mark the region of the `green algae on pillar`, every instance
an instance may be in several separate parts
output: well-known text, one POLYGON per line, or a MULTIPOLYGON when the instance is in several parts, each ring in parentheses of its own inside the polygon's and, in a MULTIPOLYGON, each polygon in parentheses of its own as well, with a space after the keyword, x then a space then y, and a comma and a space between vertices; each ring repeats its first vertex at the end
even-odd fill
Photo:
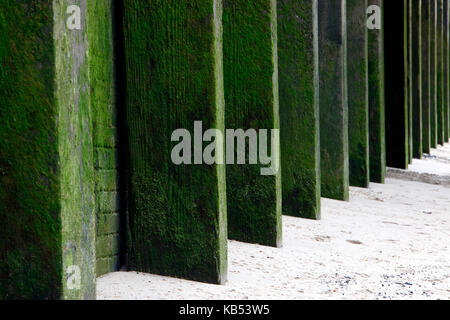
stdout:
POLYGON ((109 272, 118 271, 124 262, 121 258, 125 250, 123 242, 124 234, 123 229, 123 210, 119 180, 119 143, 120 139, 118 129, 118 121, 124 117, 118 117, 115 95, 113 31, 113 13, 116 9, 112 0, 105 0, 101 1, 88 1, 89 54, 91 102, 92 108, 94 153, 96 212, 96 273, 97 277, 109 272))
POLYGON ((319 1, 319 64, 320 94, 320 127, 321 161, 321 180, 322 196, 339 200, 349 200, 349 160, 348 137, 348 108, 347 85, 347 45, 346 22, 346 0, 339 1, 319 1))
POLYGON ((0 252, 0 299, 95 299, 95 231, 93 150, 89 84, 87 29, 86 25, 87 1, 3 1, 0 13, 0 118, 0 252), (76 5, 81 17, 80 26, 66 23, 69 16, 67 12, 70 5, 76 5))
POLYGON ((369 132, 368 87, 368 59, 367 32, 368 30, 366 20, 367 0, 346 0, 347 4, 346 12, 347 34, 347 69, 348 91, 348 137, 349 159, 349 173, 350 185, 365 188, 369 186, 370 179, 369 166, 369 132))
POLYGON ((437 32, 436 30, 437 38, 437 43, 436 47, 437 55, 437 103, 436 107, 437 115, 437 143, 443 146, 444 140, 444 55, 443 57, 444 51, 443 43, 444 36, 444 32, 443 28, 444 24, 443 20, 444 16, 444 5, 443 0, 437 0, 437 32))
POLYGON ((449 70, 449 56, 450 52, 449 47, 449 4, 448 0, 444 0, 444 8, 443 29, 444 33, 443 38, 443 73, 444 77, 443 100, 443 113, 444 143, 449 141, 449 102, 450 97, 449 92, 450 85, 449 78, 450 77, 449 70))
POLYGON ((406 61, 407 67, 408 91, 408 163, 411 164, 413 157, 413 77, 412 58, 413 54, 412 49, 412 4, 411 0, 407 0, 407 57, 406 61))
POLYGON ((368 47, 369 101, 369 125, 370 177, 370 181, 378 183, 384 183, 386 172, 386 153, 385 130, 385 90, 384 67, 384 27, 383 16, 384 0, 368 0, 368 8, 376 5, 368 12, 368 16, 378 20, 373 21, 374 25, 369 28, 368 33, 368 47), (377 11, 379 7, 380 12, 377 11))
POLYGON ((430 0, 430 66, 430 148, 437 148, 437 4, 437 0, 430 0))
MULTIPOLYGON (((223 20, 224 76, 225 81, 226 125, 227 129, 258 130, 264 130, 279 129, 278 80, 277 51, 277 12, 275 0, 250 1, 246 0, 224 0, 223 20)), ((227 189, 232 191, 228 193, 228 235, 230 239, 272 246, 281 246, 281 220, 282 216, 281 201, 281 170, 277 170, 275 175, 262 175, 263 165, 259 164, 234 165, 227 161, 227 189)), ((275 144, 267 147, 279 162, 279 145, 275 144)), ((227 153, 231 154, 227 147, 227 153)))
POLYGON ((413 157, 419 159, 423 156, 422 133, 422 79, 421 68, 422 42, 421 35, 421 8, 422 0, 410 0, 410 36, 411 64, 410 68, 411 72, 411 85, 412 123, 412 136, 413 142, 412 146, 413 152, 413 157))
POLYGON ((202 132, 198 135, 198 120, 205 130, 212 128, 224 131, 224 107, 222 61, 222 4, 220 0, 199 1, 183 0, 151 1, 124 0, 124 36, 126 60, 126 84, 127 88, 126 109, 129 150, 129 209, 128 262, 131 270, 155 273, 213 283, 222 283, 226 280, 227 261, 225 171, 222 154, 224 146, 219 136, 215 137, 214 145, 217 157, 211 166, 196 157, 194 165, 187 149, 183 149, 183 158, 173 161, 171 155, 176 145, 171 139, 186 142, 192 133, 202 143, 202 132), (174 130, 183 128, 184 135, 174 136, 174 130))
POLYGON ((390 36, 385 38, 385 88, 386 135, 386 149, 387 165, 391 167, 406 169, 409 163, 409 154, 408 107, 408 90, 407 39, 408 35, 407 30, 408 19, 407 14, 407 4, 409 0, 401 1, 384 1, 384 26, 385 30, 389 30, 390 36))
POLYGON ((430 29, 431 31, 430 17, 431 1, 423 0, 421 2, 421 39, 422 37, 421 46, 421 82, 422 104, 422 153, 430 153, 431 146, 430 133, 430 104, 431 100, 430 73, 431 69, 430 68, 430 29))
POLYGON ((317 13, 317 0, 298 1, 294 0, 278 1, 278 46, 280 101, 281 166, 283 170, 282 176, 283 204, 283 214, 293 216, 315 219, 320 219, 320 154, 319 131, 319 103, 318 48, 317 13))

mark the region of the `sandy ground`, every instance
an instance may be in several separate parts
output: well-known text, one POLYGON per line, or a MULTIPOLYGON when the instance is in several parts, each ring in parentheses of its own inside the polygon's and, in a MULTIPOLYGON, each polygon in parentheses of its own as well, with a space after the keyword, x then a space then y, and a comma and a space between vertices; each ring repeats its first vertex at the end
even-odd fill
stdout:
POLYGON ((322 221, 312 221, 289 217, 283 217, 284 246, 278 249, 237 242, 229 240, 229 271, 227 284, 222 286, 206 284, 160 276, 133 272, 119 272, 106 275, 98 279, 98 299, 308 299, 450 299, 450 144, 429 154, 422 160, 415 160, 407 171, 389 169, 387 184, 371 184, 370 189, 351 188, 351 199, 349 203, 322 199, 322 221))

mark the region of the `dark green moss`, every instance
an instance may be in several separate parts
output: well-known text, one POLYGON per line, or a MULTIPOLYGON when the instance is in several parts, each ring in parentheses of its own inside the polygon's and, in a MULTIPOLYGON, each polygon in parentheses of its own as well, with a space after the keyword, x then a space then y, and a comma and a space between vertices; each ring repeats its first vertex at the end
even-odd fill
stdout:
MULTIPOLYGON (((276 2, 272 0, 253 1, 243 0, 224 0, 224 64, 226 115, 226 127, 232 129, 279 129, 278 100, 277 61, 276 2)), ((229 165, 227 169, 227 175, 228 205, 229 238, 242 241, 274 246, 281 246, 281 189, 280 172, 273 176, 262 176, 260 172, 262 165, 229 165)))
POLYGON ((320 163, 319 118, 318 60, 317 1, 312 0, 305 1, 282 0, 278 2, 278 47, 279 69, 280 103, 280 120, 282 164, 283 214, 293 216, 315 219, 320 219, 320 163))
POLYGON ((380 30, 376 29, 368 30, 368 62, 369 84, 369 143, 370 181, 378 183, 384 183, 386 172, 386 149, 385 126, 385 89, 384 66, 384 23, 383 19, 384 11, 384 0, 369 0, 367 5, 377 5, 381 10, 381 20, 382 25, 380 30))
POLYGON ((358 187, 368 187, 370 178, 369 169, 369 130, 368 87, 368 54, 366 16, 367 4, 367 0, 347 0, 347 22, 348 54, 347 58, 348 100, 348 114, 349 163, 350 185, 358 187))
POLYGON ((119 174, 120 161, 119 156, 120 147, 118 143, 118 111, 116 106, 115 95, 113 31, 113 0, 105 0, 101 1, 88 1, 88 38, 90 50, 89 66, 90 70, 90 87, 93 123, 94 160, 96 179, 95 191, 96 197, 96 214, 97 220, 96 227, 96 256, 97 262, 96 273, 97 277, 107 272, 117 271, 121 264, 121 256, 125 250, 123 239, 122 217, 123 213, 120 200, 122 193, 120 189, 119 174), (104 248, 109 247, 118 248, 113 252, 104 248), (111 243, 104 243, 111 240, 111 243))
POLYGON ((411 76, 411 93, 412 115, 412 145, 413 157, 419 159, 423 156, 422 135, 422 70, 421 61, 422 52, 421 21, 421 1, 416 1, 410 0, 410 40, 411 60, 410 64, 411 76))
POLYGON ((430 92, 430 148, 437 148, 437 0, 432 0, 434 1, 430 1, 430 92))
POLYGON ((443 78, 444 76, 443 85, 443 117, 444 143, 449 142, 449 79, 449 43, 449 5, 448 1, 444 1, 443 18, 443 78))
POLYGON ((430 129, 430 116, 431 94, 431 49, 431 17, 430 13, 431 7, 431 1, 422 1, 421 4, 422 7, 421 18, 422 53, 422 57, 421 61, 422 65, 422 75, 421 80, 422 86, 421 90, 422 94, 422 149, 424 153, 430 153, 431 146, 430 129))
POLYGON ((321 182, 322 196, 340 200, 348 200, 349 194, 348 121, 347 54, 346 13, 345 15, 346 0, 340 1, 319 1, 319 44, 320 114, 321 182))
MULTIPOLYGON (((3 1, 0 15, 0 219, 2 223, 0 234, 0 298, 7 299, 74 299, 95 297, 94 246, 93 173, 90 107, 88 87, 86 28, 84 21, 82 31, 66 32, 66 17, 67 1, 3 1), (79 290, 68 290, 65 269, 73 264, 81 269, 81 286, 79 290)), ((86 14, 86 1, 78 1, 82 13, 86 14)))
POLYGON ((411 6, 412 2, 409 0, 407 0, 406 7, 407 7, 406 12, 407 16, 406 25, 406 34, 407 40, 406 44, 407 48, 407 56, 405 62, 407 66, 407 77, 408 85, 407 89, 408 101, 408 110, 407 108, 408 116, 408 164, 412 164, 413 154, 413 93, 414 95, 413 86, 413 69, 412 58, 413 54, 412 47, 412 10, 411 6))
POLYGON ((436 44, 437 58, 437 100, 436 110, 437 116, 437 143, 443 146, 444 140, 444 40, 444 24, 443 20, 444 16, 444 7, 443 0, 437 0, 437 32, 436 30, 437 38, 437 46, 436 44))
POLYGON ((203 121, 203 128, 213 128, 224 129, 224 109, 221 62, 221 19, 222 5, 220 0, 193 1, 189 0, 124 0, 124 26, 126 65, 126 109, 129 149, 129 230, 128 249, 129 265, 132 270, 149 272, 215 283, 225 282, 227 268, 225 175, 224 166, 192 165, 174 165, 171 160, 171 135, 175 129, 184 128, 193 133, 194 121, 203 121))
POLYGON ((56 124, 57 110, 55 106, 53 81, 55 72, 54 55, 52 1, 9 1, 3 0, 1 5, 0 16, 0 218, 2 222, 0 228, 0 299, 35 299, 58 298, 61 294, 61 279, 62 271, 61 248, 60 185, 58 163, 58 129, 56 124))

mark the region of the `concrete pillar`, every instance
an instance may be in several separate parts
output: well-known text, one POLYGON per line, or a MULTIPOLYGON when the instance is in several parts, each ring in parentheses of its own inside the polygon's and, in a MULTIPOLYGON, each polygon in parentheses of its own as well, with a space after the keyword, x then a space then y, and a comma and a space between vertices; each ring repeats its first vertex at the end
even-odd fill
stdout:
POLYGON ((430 112, 431 94, 430 83, 431 79, 430 58, 430 29, 431 31, 430 17, 431 1, 427 0, 422 0, 421 5, 421 38, 422 36, 421 45, 421 83, 422 105, 422 153, 430 153, 431 144, 430 133, 430 112))
POLYGON ((387 166, 405 169, 408 167, 409 160, 408 119, 408 94, 407 39, 408 35, 407 30, 407 8, 408 0, 401 1, 385 1, 384 6, 384 24, 385 30, 389 30, 390 36, 385 38, 385 70, 386 92, 385 96, 386 102, 386 144, 387 166))
POLYGON ((443 59, 444 77, 443 100, 443 117, 444 125, 443 123, 444 131, 444 143, 449 141, 449 88, 449 75, 449 52, 450 54, 449 45, 449 4, 448 0, 444 0, 444 11, 443 28, 444 32, 443 49, 443 59))
POLYGON ((95 299, 95 229, 93 148, 88 55, 87 0, 72 1, 3 1, 0 13, 0 148, 0 282, 0 299, 95 299), (70 14, 66 14, 70 4, 78 7, 70 14), (68 18, 74 15, 75 19, 68 23, 68 18))
MULTIPOLYGON (((276 0, 251 1, 245 0, 224 0, 223 24, 224 32, 224 63, 226 114, 226 129, 259 130, 269 130, 268 137, 272 129, 279 130, 278 73, 276 0)), ((281 169, 266 175, 262 172, 269 166, 255 160, 256 164, 232 164, 227 160, 227 189, 232 191, 228 193, 228 216, 229 238, 241 241, 273 246, 281 246, 281 169)), ((266 144, 277 163, 279 156, 277 142, 270 147, 269 139, 266 144)), ((266 145, 265 139, 260 139, 259 150, 266 145)), ((273 142, 279 140, 274 136, 273 142)), ((228 156, 231 151, 227 148, 228 156)))
POLYGON ((346 16, 348 45, 347 66, 348 92, 348 122, 349 156, 349 165, 350 185, 364 188, 368 187, 370 179, 369 166, 369 136, 368 81, 368 63, 367 28, 366 22, 367 0, 347 0, 346 16))
POLYGON ((410 37, 411 41, 410 45, 411 51, 411 67, 412 93, 411 91, 412 116, 413 157, 418 159, 422 158, 423 153, 422 136, 422 77, 421 68, 422 70, 421 61, 422 50, 421 35, 421 12, 422 0, 409 0, 411 9, 410 18, 411 27, 410 32, 410 37))
POLYGON ((406 59, 407 66, 408 88, 408 153, 408 163, 411 164, 413 157, 413 96, 414 92, 413 87, 413 63, 412 65, 413 58, 413 54, 412 41, 413 43, 412 31, 413 27, 412 22, 412 1, 408 0, 407 3, 407 61, 406 59))
POLYGON ((445 87, 444 78, 444 26, 444 20, 443 22, 444 14, 444 0, 437 0, 437 47, 436 45, 437 53, 437 143, 441 145, 444 143, 444 85, 445 87))
POLYGON ((126 249, 125 244, 125 216, 123 199, 125 186, 123 185, 119 169, 123 169, 121 156, 124 152, 122 139, 126 136, 126 132, 122 132, 121 122, 124 118, 121 101, 116 96, 115 74, 118 81, 122 81, 123 74, 118 74, 114 68, 114 61, 118 61, 116 66, 123 65, 123 61, 116 59, 113 46, 113 19, 118 25, 122 17, 113 15, 118 9, 111 0, 103 1, 88 1, 89 32, 88 36, 90 59, 91 102, 92 106, 95 179, 96 219, 96 273, 97 277, 109 272, 118 271, 125 262, 124 257, 126 249), (120 110, 116 107, 121 104, 120 110))
POLYGON ((430 148, 437 148, 437 82, 437 40, 437 8, 438 0, 429 0, 430 4, 430 92, 430 148))
POLYGON ((282 178, 283 202, 283 214, 293 216, 315 219, 320 219, 320 152, 319 129, 319 89, 318 58, 318 23, 317 18, 318 0, 309 0, 303 1, 287 0, 278 2, 278 44, 280 108, 281 152, 281 166, 283 170, 282 178))
POLYGON ((222 60, 222 4, 221 0, 209 1, 152 1, 124 0, 124 36, 126 59, 126 80, 127 94, 126 103, 129 149, 129 236, 128 251, 129 267, 133 270, 179 277, 213 283, 225 282, 227 268, 225 170, 222 157, 224 145, 217 133, 213 144, 218 158, 207 163, 202 153, 202 149, 211 143, 202 143, 203 132, 211 128, 224 131, 224 106, 222 60))
POLYGON ((380 9, 380 29, 371 27, 368 31, 368 62, 369 84, 369 126, 370 174, 370 181, 378 183, 384 183, 386 171, 386 153, 385 130, 385 94, 384 61, 384 25, 383 16, 384 0, 368 0, 368 7, 373 6, 377 6, 366 14, 369 18, 372 14, 377 14, 376 10, 380 9))
POLYGON ((340 200, 348 200, 349 194, 349 163, 348 130, 347 61, 346 5, 346 0, 338 1, 319 1, 319 58, 320 100, 320 127, 322 196, 340 200))

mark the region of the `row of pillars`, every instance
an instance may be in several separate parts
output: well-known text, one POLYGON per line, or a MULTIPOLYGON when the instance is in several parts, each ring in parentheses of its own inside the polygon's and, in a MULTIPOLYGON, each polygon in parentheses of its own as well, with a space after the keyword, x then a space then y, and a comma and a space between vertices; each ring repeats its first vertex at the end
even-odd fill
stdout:
POLYGON ((406 169, 411 162, 413 158, 420 158, 432 149, 449 141, 449 27, 448 23, 449 13, 449 6, 448 1, 424 1, 409 1, 385 3, 385 29, 392 33, 392 37, 387 37, 385 41, 386 119, 387 166, 406 169))
POLYGON ((349 186, 368 187, 370 182, 383 183, 387 166, 402 168, 449 139, 448 4, 447 0, 412 0, 394 1, 372 0, 210 0, 122 1, 50 0, 3 3, 0 12, 0 289, 0 298, 95 298, 95 276, 118 269, 124 263, 132 270, 221 284, 227 279, 227 239, 278 247, 282 246, 282 215, 320 220, 320 197, 348 201, 349 186), (268 163, 246 164, 225 165, 225 140, 202 133, 209 129, 272 130, 265 148, 278 169, 268 175, 261 174, 268 163), (180 128, 188 134, 194 150, 182 149, 181 157, 190 161, 173 163, 174 131, 180 128), (208 164, 196 155, 205 151, 214 137, 215 162, 208 164))

